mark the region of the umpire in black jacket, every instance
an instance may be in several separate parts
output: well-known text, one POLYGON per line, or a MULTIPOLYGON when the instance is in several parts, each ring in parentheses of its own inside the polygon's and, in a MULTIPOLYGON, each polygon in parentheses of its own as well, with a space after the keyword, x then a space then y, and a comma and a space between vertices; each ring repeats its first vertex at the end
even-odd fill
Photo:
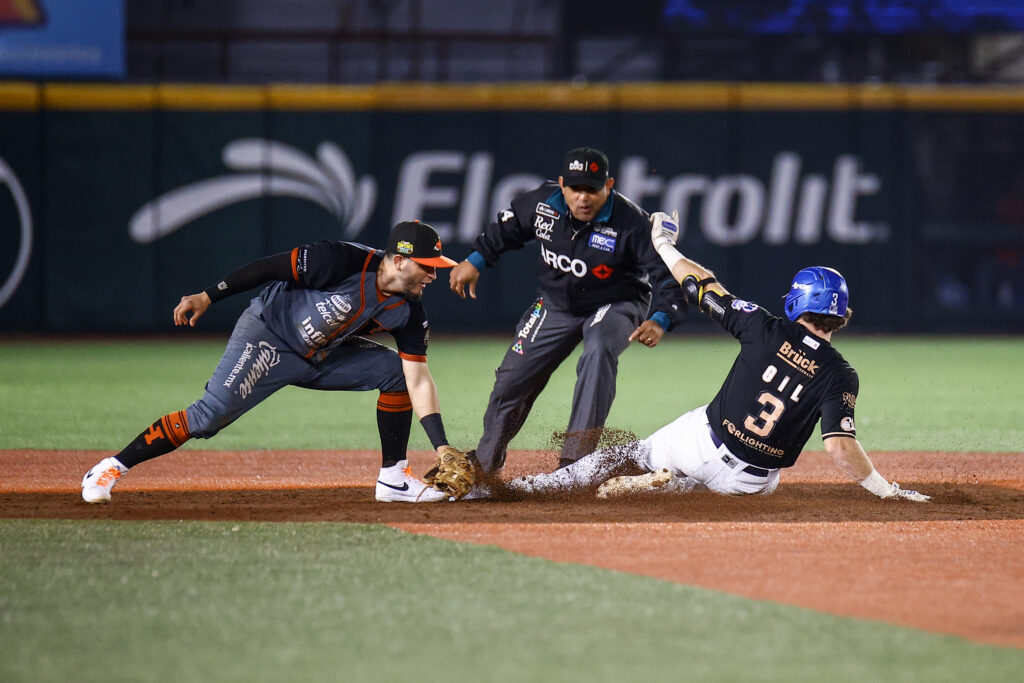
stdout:
POLYGON ((536 189, 517 196, 474 243, 475 251, 451 271, 450 288, 461 297, 476 297, 476 284, 484 265, 493 266, 504 251, 521 248, 535 238, 539 245, 539 296, 519 321, 515 339, 496 372, 496 381, 484 417, 484 430, 475 453, 485 471, 492 472, 504 466, 507 445, 522 427, 535 400, 561 362, 583 341, 570 419, 559 466, 564 466, 594 450, 614 399, 618 357, 634 339, 651 348, 679 321, 686 306, 680 289, 651 245, 649 215, 614 189, 605 153, 585 146, 567 153, 557 183, 548 181, 536 189))

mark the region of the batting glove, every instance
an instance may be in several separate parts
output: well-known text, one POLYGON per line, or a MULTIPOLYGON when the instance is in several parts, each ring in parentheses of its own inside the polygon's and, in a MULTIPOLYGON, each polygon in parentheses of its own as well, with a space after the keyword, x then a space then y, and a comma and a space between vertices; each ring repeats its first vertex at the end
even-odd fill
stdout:
POLYGON ((874 469, 870 474, 859 482, 861 486, 880 498, 885 499, 904 499, 916 502, 928 502, 931 497, 912 490, 905 490, 900 488, 899 484, 894 481, 890 483, 874 469))
POLYGON ((922 494, 916 491, 901 489, 898 483, 894 482, 890 483, 892 487, 891 494, 885 498, 894 498, 910 500, 916 502, 928 502, 931 498, 930 496, 922 494))
POLYGON ((679 234, 679 226, 678 212, 674 210, 671 217, 662 212, 656 212, 651 216, 652 224, 651 236, 655 249, 660 251, 661 246, 669 246, 674 247, 677 242, 679 234))

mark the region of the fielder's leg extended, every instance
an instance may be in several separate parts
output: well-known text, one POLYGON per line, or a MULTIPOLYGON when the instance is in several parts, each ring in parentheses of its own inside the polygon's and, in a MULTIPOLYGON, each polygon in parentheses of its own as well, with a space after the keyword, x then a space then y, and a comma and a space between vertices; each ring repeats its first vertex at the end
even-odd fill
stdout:
POLYGON ((82 498, 92 503, 109 501, 111 490, 120 477, 135 465, 171 452, 191 438, 210 438, 281 387, 301 380, 309 371, 309 365, 266 328, 254 305, 244 311, 236 324, 222 357, 205 388, 204 395, 185 409, 163 416, 140 434, 117 455, 106 458, 88 471, 82 481, 82 498))

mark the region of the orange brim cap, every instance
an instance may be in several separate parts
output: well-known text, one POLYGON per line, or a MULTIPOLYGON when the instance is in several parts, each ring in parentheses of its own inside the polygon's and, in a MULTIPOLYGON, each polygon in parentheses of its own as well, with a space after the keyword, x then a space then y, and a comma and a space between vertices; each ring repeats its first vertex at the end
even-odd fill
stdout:
POLYGON ((456 266, 457 262, 445 256, 438 256, 429 258, 417 257, 411 257, 412 260, 422 265, 435 267, 436 268, 450 268, 456 266))

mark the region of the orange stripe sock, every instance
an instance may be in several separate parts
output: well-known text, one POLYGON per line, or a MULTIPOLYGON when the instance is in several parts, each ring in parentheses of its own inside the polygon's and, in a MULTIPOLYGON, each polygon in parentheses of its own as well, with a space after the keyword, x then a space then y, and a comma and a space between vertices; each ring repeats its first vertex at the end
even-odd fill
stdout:
POLYGON ((404 391, 400 392, 387 392, 381 391, 378 399, 377 406, 378 410, 389 412, 404 412, 412 409, 412 405, 408 392, 404 391))
POLYGON ((382 467, 389 467, 406 458, 406 454, 412 421, 412 406, 407 392, 381 392, 377 405, 377 420, 382 452, 382 467))
POLYGON ((115 457, 124 465, 129 468, 137 464, 170 452, 177 448, 191 437, 187 423, 187 417, 184 410, 169 414, 156 421, 145 431, 139 435, 119 453, 115 457))

